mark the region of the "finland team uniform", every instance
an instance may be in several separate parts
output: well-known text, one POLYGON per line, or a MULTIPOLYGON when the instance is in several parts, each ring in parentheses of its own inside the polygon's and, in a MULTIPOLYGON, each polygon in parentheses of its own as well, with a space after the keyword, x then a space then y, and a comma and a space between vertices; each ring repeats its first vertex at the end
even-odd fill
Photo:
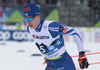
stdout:
POLYGON ((82 42, 79 32, 77 30, 67 26, 54 21, 47 21, 47 20, 45 21, 41 20, 41 21, 37 28, 35 29, 31 29, 28 25, 28 31, 29 31, 34 42, 42 54, 46 57, 47 61, 47 66, 45 70, 76 70, 75 66, 69 54, 66 52, 65 47, 63 36, 64 35, 70 36, 71 35, 73 36, 77 45, 79 53, 80 51, 84 51, 82 42))

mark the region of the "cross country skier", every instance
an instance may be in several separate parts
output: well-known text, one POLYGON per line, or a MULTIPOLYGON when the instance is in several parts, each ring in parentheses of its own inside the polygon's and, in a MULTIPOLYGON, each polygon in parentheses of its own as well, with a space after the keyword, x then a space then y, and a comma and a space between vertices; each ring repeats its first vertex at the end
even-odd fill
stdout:
POLYGON ((88 68, 89 63, 88 65, 87 57, 85 56, 85 52, 83 46, 83 45, 80 34, 78 30, 70 27, 63 24, 61 24, 55 21, 51 21, 45 20, 45 21, 41 19, 40 10, 38 6, 34 3, 29 3, 31 4, 27 4, 24 8, 24 17, 27 22, 28 26, 27 28, 29 32, 30 33, 33 40, 37 47, 40 51, 46 58, 47 66, 45 70, 76 70, 75 66, 71 57, 67 52, 65 49, 64 38, 63 40, 63 35, 72 36, 73 36, 77 45, 79 54, 79 60, 78 58, 79 64, 81 69, 88 68))

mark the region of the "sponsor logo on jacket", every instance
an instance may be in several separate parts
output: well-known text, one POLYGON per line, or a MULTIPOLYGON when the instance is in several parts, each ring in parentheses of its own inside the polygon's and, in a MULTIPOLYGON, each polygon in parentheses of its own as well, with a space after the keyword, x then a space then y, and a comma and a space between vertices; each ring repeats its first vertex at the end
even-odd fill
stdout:
POLYGON ((36 39, 49 39, 49 36, 37 36, 33 35, 33 38, 36 39))

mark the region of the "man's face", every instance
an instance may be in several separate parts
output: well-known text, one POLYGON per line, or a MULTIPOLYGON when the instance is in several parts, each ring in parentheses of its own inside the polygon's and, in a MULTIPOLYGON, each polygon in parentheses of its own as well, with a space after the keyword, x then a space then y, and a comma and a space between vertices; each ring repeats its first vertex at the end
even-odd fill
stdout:
POLYGON ((37 16, 33 16, 25 17, 25 21, 26 20, 28 25, 29 25, 30 28, 35 28, 36 29, 40 22, 40 15, 35 15, 37 16))

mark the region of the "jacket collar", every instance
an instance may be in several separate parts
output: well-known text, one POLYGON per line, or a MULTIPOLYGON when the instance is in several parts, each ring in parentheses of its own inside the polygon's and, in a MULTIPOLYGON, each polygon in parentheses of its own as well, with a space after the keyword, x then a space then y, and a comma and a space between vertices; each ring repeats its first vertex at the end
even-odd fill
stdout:
POLYGON ((41 20, 38 26, 35 30, 36 32, 40 32, 43 24, 44 20, 41 19, 41 20))

